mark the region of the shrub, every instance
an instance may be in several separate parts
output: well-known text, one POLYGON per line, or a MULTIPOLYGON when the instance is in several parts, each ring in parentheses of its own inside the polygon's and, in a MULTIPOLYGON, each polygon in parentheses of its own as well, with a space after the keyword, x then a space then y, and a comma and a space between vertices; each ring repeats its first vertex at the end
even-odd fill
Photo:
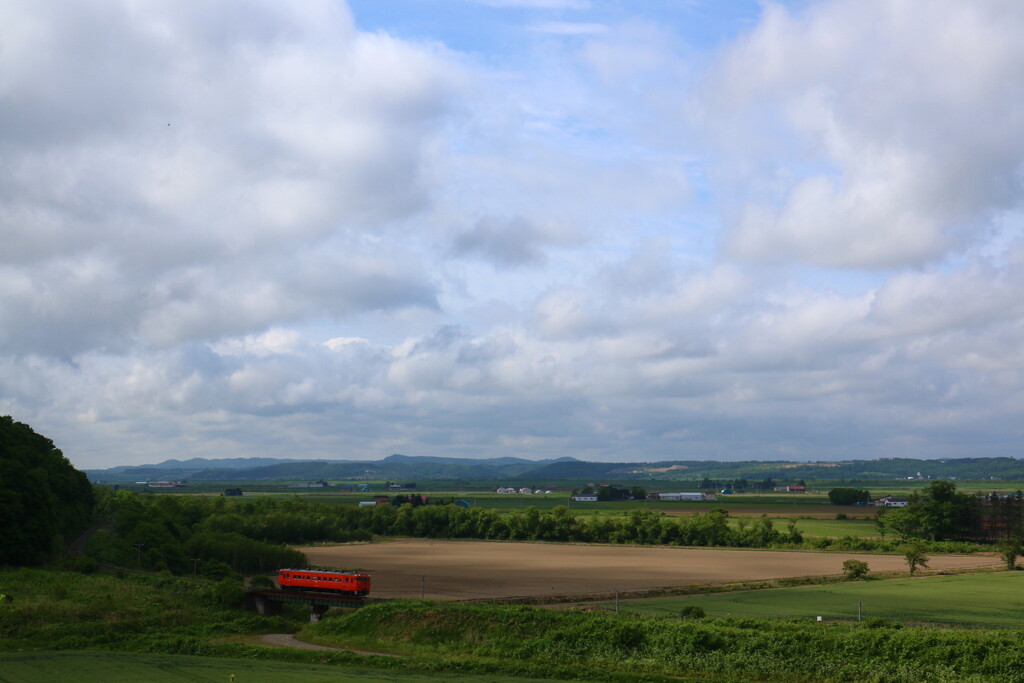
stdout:
POLYGON ((245 596, 245 592, 240 583, 231 579, 223 579, 217 583, 204 588, 203 592, 206 598, 218 607, 233 607, 241 604, 245 596))
POLYGON ((1020 539, 1008 539, 996 547, 1007 569, 1012 570, 1016 569, 1016 565, 1017 557, 1021 555, 1024 550, 1022 550, 1022 544, 1020 539))
POLYGON ((701 607, 696 605, 686 605, 680 611, 680 618, 686 618, 701 619, 706 617, 705 610, 701 607))
POLYGON ((865 578, 869 572, 869 566, 867 562, 853 559, 848 559, 842 564, 844 577, 849 580, 853 580, 865 578))
POLYGON ((259 575, 251 576, 249 583, 252 588, 263 589, 272 589, 277 588, 273 578, 266 575, 259 575))
POLYGON ((92 574, 99 570, 100 565, 97 561, 89 557, 77 557, 69 556, 61 559, 58 565, 60 569, 85 574, 92 574))

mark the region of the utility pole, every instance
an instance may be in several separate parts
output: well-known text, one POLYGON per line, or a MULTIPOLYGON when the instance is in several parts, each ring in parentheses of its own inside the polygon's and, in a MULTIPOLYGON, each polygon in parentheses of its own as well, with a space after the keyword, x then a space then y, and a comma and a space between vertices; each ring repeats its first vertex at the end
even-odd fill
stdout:
POLYGON ((862 602, 859 601, 855 604, 857 604, 858 612, 858 621, 859 623, 862 619, 862 602))
POLYGON ((427 576, 423 576, 420 578, 421 586, 421 599, 422 601, 425 597, 425 584, 427 580, 427 576))
POLYGON ((192 557, 194 558, 189 558, 192 562, 193 560, 194 570, 194 576, 197 575, 197 565, 200 560, 200 558, 196 558, 192 557))
POLYGON ((141 570, 141 549, 146 545, 141 543, 137 543, 133 545, 137 548, 137 568, 141 570))
POLYGON ((619 611, 619 589, 615 589, 615 612, 618 613, 619 611))

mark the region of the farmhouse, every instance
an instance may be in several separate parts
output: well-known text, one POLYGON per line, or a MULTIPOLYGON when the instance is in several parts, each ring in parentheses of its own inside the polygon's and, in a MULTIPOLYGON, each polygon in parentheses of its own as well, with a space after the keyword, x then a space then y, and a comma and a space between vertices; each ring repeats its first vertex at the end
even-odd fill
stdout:
POLYGON ((878 507, 906 507, 909 503, 908 499, 889 496, 887 496, 876 500, 872 503, 878 507))
POLYGON ((576 494, 571 497, 571 501, 582 502, 596 502, 598 499, 596 494, 576 494))

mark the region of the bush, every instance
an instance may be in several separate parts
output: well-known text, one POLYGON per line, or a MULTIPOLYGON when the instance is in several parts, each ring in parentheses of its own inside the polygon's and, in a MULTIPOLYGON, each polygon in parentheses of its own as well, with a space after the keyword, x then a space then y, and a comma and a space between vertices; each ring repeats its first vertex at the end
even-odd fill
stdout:
POLYGON ((245 596, 245 591, 239 582, 231 579, 223 579, 217 583, 207 587, 203 590, 204 596, 217 606, 222 607, 234 607, 241 604, 245 596))
POLYGON ((850 559, 843 562, 843 574, 846 579, 851 580, 861 579, 867 577, 869 570, 869 566, 867 562, 853 559, 850 559))
POLYGON ((62 570, 75 572, 83 574, 92 574, 98 571, 100 566, 97 561, 89 557, 75 557, 69 556, 61 559, 57 566, 62 570))
POLYGON ((701 619, 706 617, 705 610, 701 607, 696 605, 686 605, 680 611, 680 618, 686 618, 701 619))
POLYGON ((271 590, 277 587, 276 586, 274 579, 266 575, 254 575, 250 579, 249 584, 252 588, 261 589, 266 589, 271 590))

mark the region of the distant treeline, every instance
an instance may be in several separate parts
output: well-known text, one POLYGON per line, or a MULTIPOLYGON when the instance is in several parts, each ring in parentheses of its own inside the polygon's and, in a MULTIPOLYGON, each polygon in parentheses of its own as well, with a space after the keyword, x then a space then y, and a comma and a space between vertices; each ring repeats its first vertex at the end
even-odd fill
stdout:
MULTIPOLYGON (((93 558, 109 563, 182 574, 195 571, 216 577, 229 568, 242 573, 268 573, 284 566, 302 565, 305 561, 301 554, 283 546, 287 544, 366 541, 375 536, 664 545, 716 547, 826 549, 856 551, 897 550, 902 541, 853 538, 804 538, 792 520, 781 528, 768 518, 730 522, 728 511, 717 509, 689 517, 674 517, 647 510, 634 510, 623 516, 578 516, 563 505, 546 512, 532 507, 507 513, 485 508, 465 508, 450 504, 350 506, 333 506, 296 499, 259 498, 243 500, 223 497, 141 496, 122 490, 115 494, 104 488, 99 496, 101 510, 115 521, 112 532, 95 536, 88 549, 93 558)), ((969 543, 936 542, 930 545, 932 551, 972 551, 977 547, 969 543)))

